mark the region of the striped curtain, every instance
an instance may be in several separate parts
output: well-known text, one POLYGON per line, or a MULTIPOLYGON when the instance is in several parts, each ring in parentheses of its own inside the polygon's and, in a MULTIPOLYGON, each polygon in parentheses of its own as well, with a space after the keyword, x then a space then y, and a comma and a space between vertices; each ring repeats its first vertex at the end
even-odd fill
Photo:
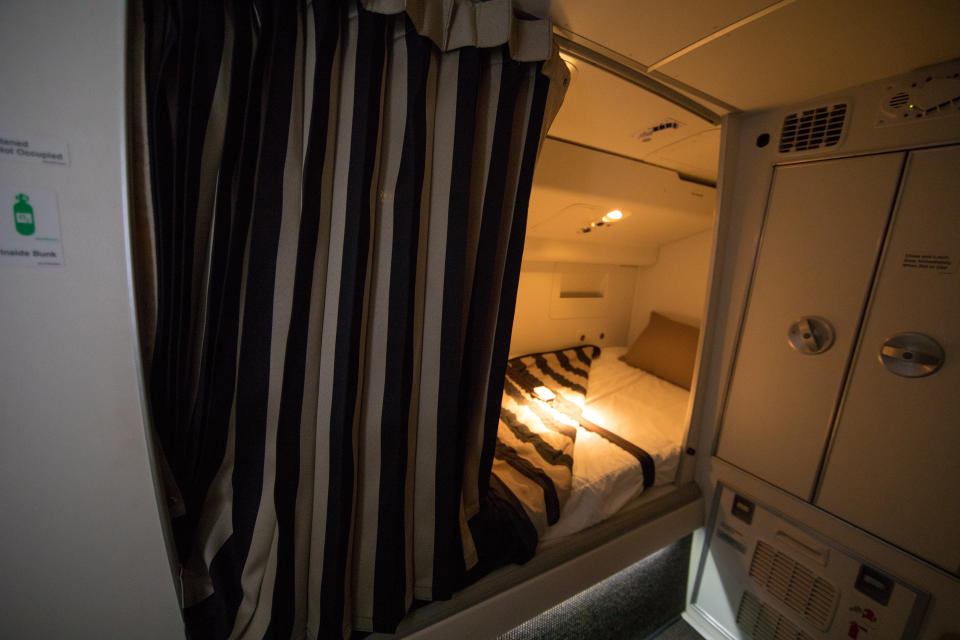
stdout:
POLYGON ((449 598, 477 559, 468 523, 478 512, 489 479, 535 157, 566 86, 567 73, 552 47, 549 22, 514 16, 510 1, 364 2, 305 2, 146 0, 131 6, 131 80, 135 282, 149 403, 180 566, 180 587, 188 632, 194 638, 343 637, 355 630, 392 631, 414 601, 449 598))

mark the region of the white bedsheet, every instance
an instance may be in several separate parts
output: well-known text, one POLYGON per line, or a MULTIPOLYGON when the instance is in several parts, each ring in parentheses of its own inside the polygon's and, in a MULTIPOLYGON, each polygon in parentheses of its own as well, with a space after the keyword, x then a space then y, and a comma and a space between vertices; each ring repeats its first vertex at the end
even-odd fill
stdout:
MULTIPOLYGON (((627 347, 604 347, 599 358, 592 363, 583 414, 586 419, 599 425, 644 449, 654 460, 656 472, 655 485, 668 484, 674 480, 686 427, 688 391, 620 361, 619 356, 626 352, 627 347)), ((644 489, 642 471, 636 458, 603 438, 580 427, 578 431, 573 457, 572 493, 561 512, 560 520, 541 537, 541 542, 572 534, 608 518, 644 489)))

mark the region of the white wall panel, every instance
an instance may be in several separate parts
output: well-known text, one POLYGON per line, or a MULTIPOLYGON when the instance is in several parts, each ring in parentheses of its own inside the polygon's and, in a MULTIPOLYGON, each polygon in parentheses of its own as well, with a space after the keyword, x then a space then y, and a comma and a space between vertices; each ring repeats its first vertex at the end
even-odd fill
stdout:
POLYGON ((622 345, 626 343, 637 268, 626 266, 524 261, 521 271, 510 351, 511 357, 528 353, 551 350, 579 344, 622 345), (576 299, 557 299, 557 282, 565 271, 587 271, 607 274, 603 298, 583 298, 578 306, 576 299))
POLYGON ((676 242, 661 246, 656 264, 638 269, 627 344, 631 343, 647 325, 651 311, 660 312, 678 321, 700 327, 706 296, 713 231, 708 230, 676 242))
MULTIPOLYGON (((65 266, 0 266, 0 602, 0 636, 7 638, 183 638, 183 631, 154 492, 138 382, 137 349, 133 332, 126 241, 124 65, 125 3, 118 0, 92 3, 6 0, 0 4, 0 131, 6 136, 55 136, 66 142, 70 165, 31 163, 8 157, 0 158, 0 184, 18 191, 47 190, 56 193, 65 266)), ((1 202, 3 217, 11 216, 12 202, 1 202)))

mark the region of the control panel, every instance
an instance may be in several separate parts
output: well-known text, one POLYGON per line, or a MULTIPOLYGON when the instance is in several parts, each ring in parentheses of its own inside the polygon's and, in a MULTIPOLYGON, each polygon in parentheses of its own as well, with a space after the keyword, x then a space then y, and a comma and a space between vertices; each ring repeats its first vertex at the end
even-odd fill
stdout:
POLYGON ((693 605, 736 639, 771 640, 778 638, 815 640, 820 638, 870 640, 900 640, 914 637, 929 599, 927 595, 847 550, 728 487, 722 487, 694 593, 693 605))

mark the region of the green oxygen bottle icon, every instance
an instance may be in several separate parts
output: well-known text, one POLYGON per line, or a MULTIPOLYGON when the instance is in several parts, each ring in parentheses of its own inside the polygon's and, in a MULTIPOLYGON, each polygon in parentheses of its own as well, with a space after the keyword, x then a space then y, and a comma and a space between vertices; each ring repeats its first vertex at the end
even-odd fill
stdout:
POLYGON ((21 193, 15 196, 16 200, 13 206, 13 211, 15 223, 16 231, 22 235, 27 236, 33 235, 36 229, 33 209, 29 202, 29 196, 21 193))

